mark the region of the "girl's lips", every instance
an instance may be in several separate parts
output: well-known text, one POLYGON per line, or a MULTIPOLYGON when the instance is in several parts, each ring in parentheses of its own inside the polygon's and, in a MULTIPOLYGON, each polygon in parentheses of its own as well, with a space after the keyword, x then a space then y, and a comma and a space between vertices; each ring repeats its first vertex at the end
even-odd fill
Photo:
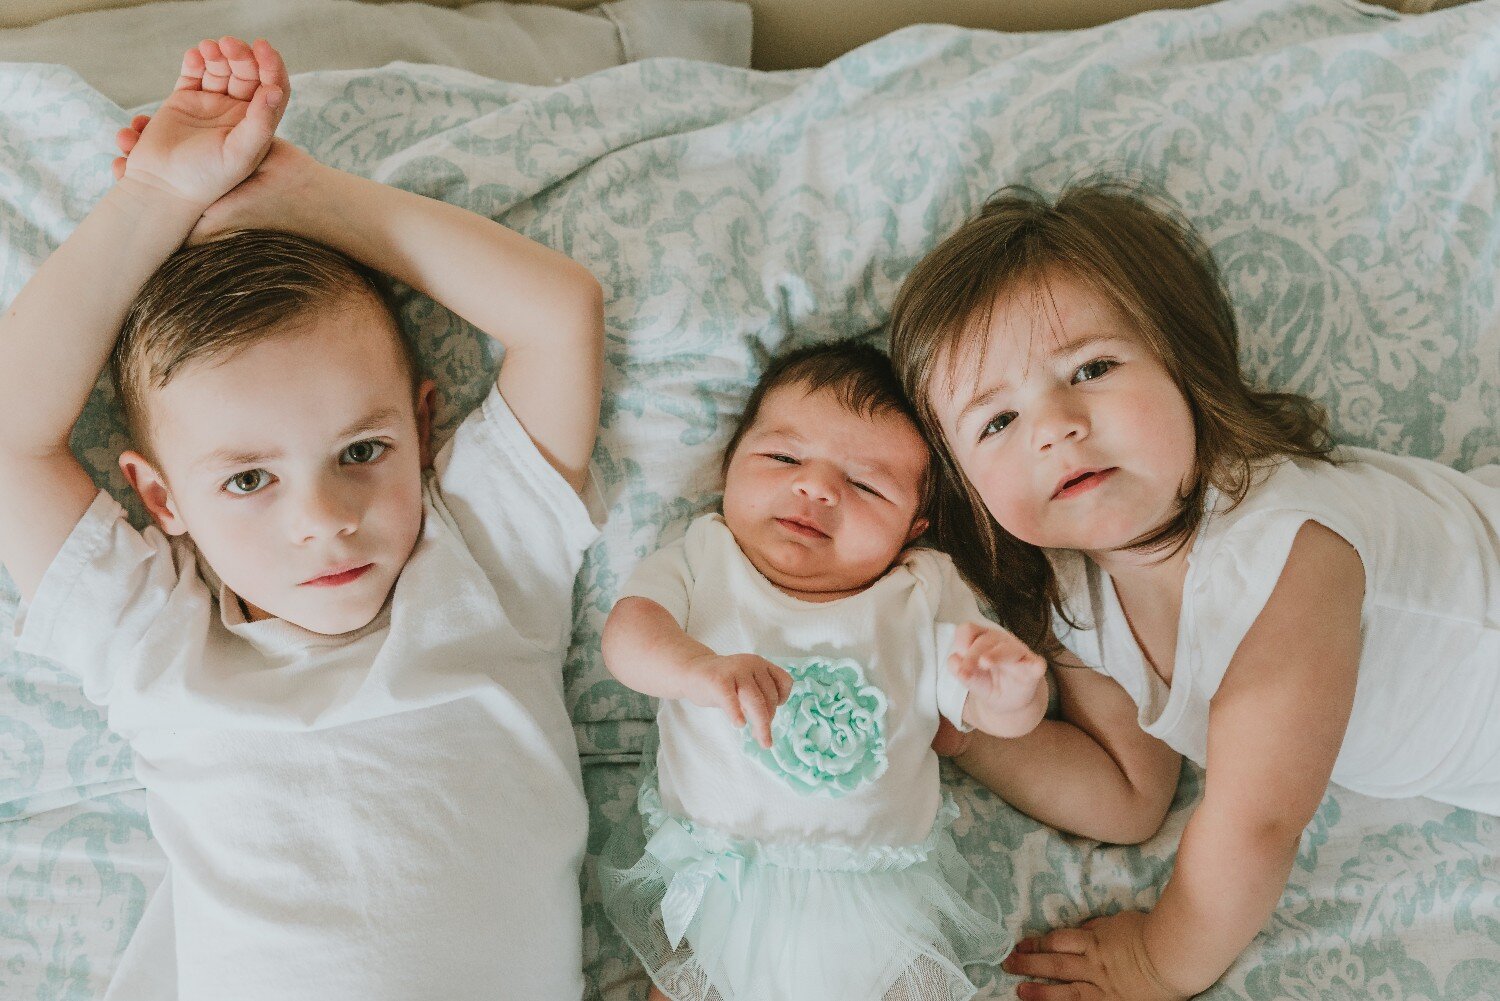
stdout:
POLYGON ((806 524, 794 520, 783 518, 775 518, 776 522, 789 532, 806 538, 829 538, 827 534, 806 524))
POLYGON ((1077 474, 1065 482, 1054 494, 1052 499, 1064 499, 1076 496, 1096 488, 1117 471, 1115 467, 1077 474))
POLYGON ((373 567, 373 564, 367 564, 344 572, 319 577, 305 582, 303 586, 324 587, 339 586, 356 580, 373 567))

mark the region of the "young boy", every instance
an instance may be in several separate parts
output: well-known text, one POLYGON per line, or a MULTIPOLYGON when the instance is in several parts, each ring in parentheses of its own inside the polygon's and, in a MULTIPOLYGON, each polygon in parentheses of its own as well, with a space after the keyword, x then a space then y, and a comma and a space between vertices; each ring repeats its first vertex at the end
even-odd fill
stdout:
POLYGON ((578 998, 582 992, 578 879, 587 815, 559 671, 571 624, 571 582, 597 529, 580 496, 596 431, 603 359, 600 286, 581 266, 485 218, 321 166, 273 136, 289 87, 275 50, 227 38, 187 52, 179 84, 157 113, 120 134, 119 182, 20 293, 0 328, 0 558, 22 592, 17 648, 65 663, 132 744, 154 832, 169 863, 109 990, 117 998, 578 998), (506 346, 497 386, 435 457, 428 446, 434 386, 419 379, 410 349, 366 268, 384 273, 431 296, 506 346), (138 533, 68 452, 69 433, 119 333, 113 363, 136 447, 119 462, 156 524, 138 533), (185 249, 180 244, 262 226, 185 249))

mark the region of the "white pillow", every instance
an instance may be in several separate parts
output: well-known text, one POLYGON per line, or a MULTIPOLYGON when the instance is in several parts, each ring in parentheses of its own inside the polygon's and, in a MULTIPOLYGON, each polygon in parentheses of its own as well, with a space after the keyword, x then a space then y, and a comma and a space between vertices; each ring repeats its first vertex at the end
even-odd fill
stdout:
POLYGON ((261 36, 275 42, 292 73, 321 69, 364 69, 399 61, 447 65, 505 81, 549 85, 626 62, 657 56, 673 56, 747 67, 750 59, 750 7, 736 0, 618 0, 581 11, 530 3, 479 2, 454 10, 417 3, 374 5, 347 0, 165 0, 127 8, 85 12, 54 18, 30 27, 0 30, 0 61, 69 64, 93 87, 122 107, 131 108, 159 100, 175 81, 182 52, 203 38, 231 34, 250 40, 261 36))

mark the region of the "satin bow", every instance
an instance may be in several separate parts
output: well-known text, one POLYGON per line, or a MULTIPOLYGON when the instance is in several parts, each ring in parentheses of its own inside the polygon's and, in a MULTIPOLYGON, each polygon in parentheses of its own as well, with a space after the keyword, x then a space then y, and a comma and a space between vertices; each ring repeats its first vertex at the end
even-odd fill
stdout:
POLYGON ((648 842, 645 850, 660 861, 673 874, 661 904, 666 933, 674 950, 678 947, 712 880, 719 879, 727 882, 735 896, 739 895, 741 878, 746 860, 740 853, 732 851, 712 852, 704 850, 682 824, 669 817, 648 842))

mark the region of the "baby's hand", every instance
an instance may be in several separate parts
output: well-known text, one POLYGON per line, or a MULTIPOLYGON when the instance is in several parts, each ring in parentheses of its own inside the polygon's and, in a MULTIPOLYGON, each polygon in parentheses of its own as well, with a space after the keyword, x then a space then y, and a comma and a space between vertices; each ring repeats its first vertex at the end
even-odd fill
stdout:
POLYGON ((702 707, 723 709, 737 728, 743 726, 749 718, 759 743, 768 749, 771 744, 771 721, 777 707, 787 700, 793 684, 790 673, 765 658, 750 654, 708 655, 688 663, 689 678, 686 699, 702 707))
POLYGON ((249 176, 265 156, 285 106, 290 83, 279 54, 265 40, 257 41, 253 47, 228 36, 220 41, 206 40, 185 53, 177 85, 154 116, 137 116, 128 128, 120 130, 115 139, 123 155, 114 161, 113 168, 117 180, 138 184, 205 208, 249 176))
POLYGON ((1031 731, 1041 719, 1046 707, 1045 660, 1009 632, 998 627, 966 623, 957 630, 948 660, 950 668, 969 691, 963 714, 964 722, 994 736, 1015 738, 1031 731))

